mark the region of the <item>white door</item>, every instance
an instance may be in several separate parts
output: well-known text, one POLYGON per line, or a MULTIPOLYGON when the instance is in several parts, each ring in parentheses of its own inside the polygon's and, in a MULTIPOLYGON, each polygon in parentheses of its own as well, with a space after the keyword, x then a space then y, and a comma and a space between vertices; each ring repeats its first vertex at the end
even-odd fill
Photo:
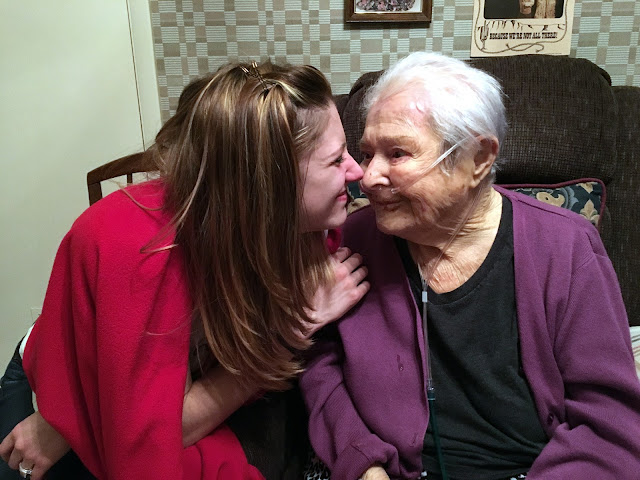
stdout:
POLYGON ((21 1, 0 0, 0 331, 0 376, 18 341, 31 323, 41 307, 55 253, 60 241, 75 219, 88 206, 86 172, 117 157, 143 149, 143 132, 149 137, 159 120, 155 74, 148 74, 153 71, 152 44, 147 0, 43 0, 21 1), (147 107, 146 126, 142 121, 140 92, 155 99, 155 106, 147 107), (141 72, 136 72, 134 51, 140 56, 141 72), (134 20, 141 22, 134 35, 130 26, 134 20))

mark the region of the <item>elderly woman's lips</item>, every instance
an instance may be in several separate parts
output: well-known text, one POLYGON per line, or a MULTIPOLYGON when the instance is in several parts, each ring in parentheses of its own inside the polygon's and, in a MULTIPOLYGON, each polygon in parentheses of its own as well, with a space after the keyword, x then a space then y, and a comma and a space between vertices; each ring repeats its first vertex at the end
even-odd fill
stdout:
POLYGON ((397 208, 397 206, 401 203, 397 201, 379 201, 371 200, 371 202, 375 208, 378 208, 386 210, 391 210, 397 208))

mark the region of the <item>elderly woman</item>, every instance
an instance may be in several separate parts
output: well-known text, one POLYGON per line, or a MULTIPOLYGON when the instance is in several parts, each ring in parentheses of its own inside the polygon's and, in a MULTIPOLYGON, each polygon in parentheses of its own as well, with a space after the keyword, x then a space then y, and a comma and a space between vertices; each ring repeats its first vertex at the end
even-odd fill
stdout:
POLYGON ((310 435, 313 447, 337 480, 414 479, 425 473, 428 479, 637 479, 640 468, 640 385, 634 369, 627 319, 616 276, 596 230, 580 216, 492 185, 496 160, 507 125, 500 87, 494 78, 460 61, 433 54, 413 53, 385 73, 368 93, 366 126, 361 142, 365 171, 361 184, 372 205, 351 215, 344 229, 344 244, 364 255, 372 288, 366 297, 316 343, 301 383, 310 416, 310 435))

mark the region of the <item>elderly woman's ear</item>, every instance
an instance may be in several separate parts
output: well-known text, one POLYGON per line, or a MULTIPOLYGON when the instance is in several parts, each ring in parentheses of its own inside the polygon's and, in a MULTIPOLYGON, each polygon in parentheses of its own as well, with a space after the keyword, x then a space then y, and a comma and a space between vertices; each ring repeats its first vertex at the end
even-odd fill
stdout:
POLYGON ((499 150, 499 144, 498 139, 494 136, 489 135, 478 137, 478 142, 474 145, 477 149, 474 158, 474 167, 473 174, 475 186, 482 182, 489 174, 494 163, 497 158, 499 150))

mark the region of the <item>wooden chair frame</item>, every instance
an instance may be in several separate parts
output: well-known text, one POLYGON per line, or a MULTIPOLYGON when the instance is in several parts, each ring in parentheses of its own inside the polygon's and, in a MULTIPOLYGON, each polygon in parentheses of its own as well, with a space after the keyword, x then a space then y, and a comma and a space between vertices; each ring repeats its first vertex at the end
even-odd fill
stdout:
POLYGON ((103 181, 127 175, 127 184, 133 183, 133 173, 140 173, 157 171, 157 167, 155 164, 151 155, 146 155, 144 151, 119 158, 94 169, 87 173, 87 185, 90 205, 92 205, 103 197, 101 183, 103 181))

